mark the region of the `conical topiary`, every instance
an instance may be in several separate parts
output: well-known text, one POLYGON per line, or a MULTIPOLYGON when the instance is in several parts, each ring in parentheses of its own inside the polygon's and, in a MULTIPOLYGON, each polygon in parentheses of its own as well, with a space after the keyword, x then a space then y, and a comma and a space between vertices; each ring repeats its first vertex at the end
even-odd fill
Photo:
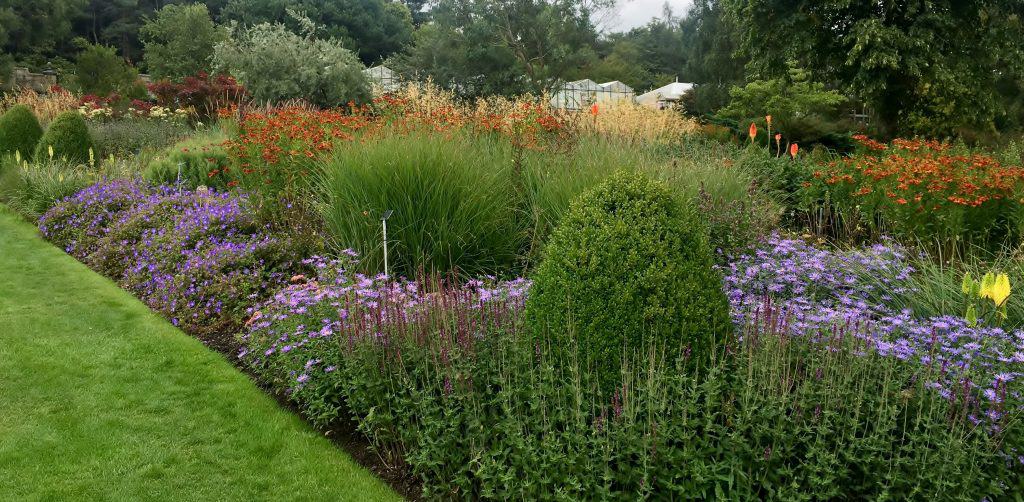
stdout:
MULTIPOLYGON (((34 158, 37 162, 51 158, 50 151, 52 147, 52 158, 79 163, 86 163, 90 161, 90 151, 94 150, 94 143, 84 119, 78 112, 70 111, 61 114, 53 120, 36 146, 34 158)), ((94 157, 99 152, 93 152, 94 157)))
POLYGON ((555 229, 534 278, 525 314, 533 334, 551 343, 546 345, 565 355, 567 348, 575 347, 582 367, 594 369, 600 385, 607 393, 621 383, 620 370, 624 356, 656 346, 671 355, 684 351, 691 362, 705 361, 714 349, 723 347, 733 332, 721 279, 714 267, 704 231, 695 211, 674 198, 663 184, 636 173, 621 171, 576 199, 555 229))
POLYGON ((19 151, 23 158, 28 159, 32 156, 38 142, 43 134, 43 130, 39 122, 29 107, 20 104, 12 107, 0 117, 0 155, 12 155, 19 151))

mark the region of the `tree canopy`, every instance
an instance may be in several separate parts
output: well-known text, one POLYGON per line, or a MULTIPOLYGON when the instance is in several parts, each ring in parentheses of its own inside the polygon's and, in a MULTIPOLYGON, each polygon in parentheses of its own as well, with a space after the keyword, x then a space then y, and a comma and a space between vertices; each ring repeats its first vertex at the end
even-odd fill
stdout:
POLYGON ((897 133, 950 134, 960 128, 991 128, 1001 108, 996 83, 1011 75, 1020 75, 1022 54, 1021 17, 1024 7, 1019 0, 933 0, 926 2, 853 2, 846 0, 723 0, 742 40, 742 51, 751 58, 748 71, 754 77, 770 77, 786 70, 786 61, 792 59, 812 72, 817 80, 831 83, 869 104, 882 125, 897 133))
POLYGON ((411 48, 396 61, 396 66, 432 79, 437 83, 468 95, 534 93, 546 92, 594 57, 593 47, 599 40, 590 15, 603 4, 599 2, 585 2, 577 0, 438 0, 431 11, 431 24, 420 29, 411 48))
POLYGON ((181 5, 172 4, 164 7, 142 26, 140 32, 145 51, 145 62, 150 74, 155 78, 178 79, 210 70, 214 46, 227 38, 227 31, 216 26, 210 16, 207 6, 203 4, 181 5))
POLYGON ((354 54, 333 38, 325 39, 316 37, 319 27, 297 12, 288 10, 301 27, 298 33, 292 31, 282 23, 263 23, 239 29, 228 39, 217 44, 214 49, 214 69, 234 75, 247 89, 256 100, 264 102, 279 102, 291 99, 300 99, 322 107, 340 106, 350 102, 363 103, 369 99, 369 85, 363 73, 364 67, 354 54))
POLYGON ((252 25, 266 22, 273 23, 283 23, 293 30, 299 29, 297 22, 286 13, 290 10, 300 12, 321 27, 321 35, 340 40, 350 49, 357 53, 364 63, 369 64, 379 61, 400 50, 412 40, 412 16, 405 3, 382 0, 230 0, 221 13, 222 19, 236 21, 245 25, 252 25))
POLYGON ((232 25, 241 30, 264 24, 281 24, 294 34, 306 29, 287 12, 298 12, 318 26, 311 39, 326 41, 353 52, 364 65, 387 64, 407 79, 430 80, 465 97, 551 92, 570 80, 623 81, 640 93, 676 80, 697 85, 684 102, 687 113, 716 118, 738 97, 730 89, 754 83, 780 85, 790 81, 790 65, 807 72, 807 81, 848 98, 852 104, 869 112, 871 132, 880 136, 917 134, 936 137, 971 134, 988 135, 1024 129, 1024 4, 1019 0, 953 0, 856 2, 849 0, 694 0, 684 13, 666 7, 648 23, 625 32, 606 32, 602 26, 617 0, 0 0, 0 71, 13 62, 38 70, 51 65, 64 74, 72 74, 80 54, 111 63, 110 51, 83 53, 76 39, 107 48, 137 70, 176 79, 208 68, 213 46, 222 41, 232 25))

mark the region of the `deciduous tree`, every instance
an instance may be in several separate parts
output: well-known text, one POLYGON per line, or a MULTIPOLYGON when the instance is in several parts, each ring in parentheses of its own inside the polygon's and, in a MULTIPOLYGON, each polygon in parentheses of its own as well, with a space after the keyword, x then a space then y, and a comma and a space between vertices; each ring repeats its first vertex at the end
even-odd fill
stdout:
POLYGON ((214 46, 227 38, 227 30, 216 27, 205 4, 197 4, 187 5, 167 5, 143 25, 140 32, 145 50, 144 58, 149 72, 154 78, 178 79, 210 69, 214 46))
POLYGON ((870 105, 881 124, 894 133, 940 135, 950 134, 961 128, 991 128, 1000 106, 995 84, 1009 73, 1020 73, 1024 35, 1021 30, 1022 3, 1018 0, 947 0, 909 1, 791 0, 723 0, 742 36, 742 50, 752 58, 748 69, 753 77, 768 77, 786 71, 785 60, 793 59, 814 73, 815 79, 838 84, 870 105))

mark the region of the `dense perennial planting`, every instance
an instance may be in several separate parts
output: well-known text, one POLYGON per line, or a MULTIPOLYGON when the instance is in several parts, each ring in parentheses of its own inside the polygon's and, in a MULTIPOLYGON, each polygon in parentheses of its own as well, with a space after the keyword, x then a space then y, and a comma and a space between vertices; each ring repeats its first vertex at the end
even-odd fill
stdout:
POLYGON ((337 369, 336 365, 324 364, 324 359, 300 359, 311 351, 328 350, 339 360, 358 343, 366 342, 387 347, 397 346, 409 325, 421 328, 419 343, 426 345, 438 341, 447 346, 438 355, 443 358, 457 351, 471 352, 480 334, 507 331, 518 323, 530 283, 525 278, 502 282, 474 280, 461 285, 446 285, 439 279, 429 282, 393 281, 382 275, 372 277, 349 270, 356 264, 355 252, 347 250, 344 259, 309 258, 302 263, 316 270, 313 278, 299 277, 300 284, 294 284, 280 291, 261 307, 251 309, 246 332, 241 336, 244 346, 238 356, 256 367, 286 369, 290 379, 282 381, 289 393, 299 392, 309 384, 337 369), (304 371, 290 371, 294 364, 304 371))
POLYGON ((383 453, 398 455, 423 479, 426 495, 490 498, 529 497, 564 489, 569 497, 713 493, 733 497, 824 498, 847 495, 938 493, 967 476, 974 480, 957 488, 967 500, 1004 492, 1020 467, 1018 458, 1020 397, 1017 381, 1023 336, 991 327, 969 327, 961 317, 917 319, 910 313, 886 308, 885 299, 909 293, 910 268, 905 251, 890 243, 850 252, 823 251, 799 241, 774 237, 757 251, 727 266, 726 288, 743 341, 701 378, 652 354, 637 359, 612 397, 602 397, 580 376, 589 369, 556 358, 558 351, 525 335, 520 320, 529 282, 523 279, 492 285, 399 282, 352 273, 354 252, 341 261, 308 260, 318 273, 286 288, 251 313, 239 356, 256 374, 290 397, 318 424, 353 417, 383 453), (945 468, 925 467, 933 455, 944 457, 945 468), (880 480, 862 476, 870 472, 885 472, 880 480))
POLYGON ((879 143, 863 136, 857 136, 867 153, 846 157, 830 163, 814 173, 813 179, 805 184, 816 199, 823 199, 826 193, 833 204, 865 227, 890 231, 902 237, 943 241, 965 239, 984 243, 1021 235, 1016 223, 1020 218, 1022 189, 1024 189, 1024 170, 1018 165, 1004 165, 990 155, 969 151, 936 141, 906 140, 898 139, 889 144, 879 143))
MULTIPOLYGON (((300 107, 226 112, 239 126, 189 141, 145 172, 149 180, 107 180, 60 201, 38 221, 44 236, 92 268, 112 278, 170 321, 236 357, 262 383, 291 400, 319 427, 353 420, 387 462, 407 466, 429 498, 500 499, 918 499, 999 500, 1021 491, 1024 468, 1022 441, 1024 331, 1004 328, 1011 277, 994 268, 963 281, 963 309, 934 308, 920 315, 918 262, 893 240, 845 252, 771 234, 771 224, 748 231, 738 224, 764 208, 743 206, 755 187, 733 186, 740 207, 726 214, 701 184, 692 193, 701 214, 677 205, 669 189, 615 176, 600 197, 544 224, 556 228, 532 280, 467 279, 494 270, 507 274, 524 246, 519 232, 495 232, 502 245, 478 254, 484 263, 475 267, 464 252, 480 240, 481 214, 499 223, 522 223, 515 201, 493 198, 464 211, 462 192, 481 184, 477 165, 508 167, 510 197, 530 196, 525 180, 549 149, 571 146, 580 133, 600 136, 607 111, 598 107, 571 119, 530 101, 485 100, 472 107, 415 93, 344 110, 313 110, 300 107), (377 275, 378 216, 391 208, 391 270, 414 276, 417 269, 450 271, 450 275, 419 274, 416 281, 377 275), (334 222, 366 228, 346 233, 332 227, 334 257, 318 257, 325 247, 323 220, 305 220, 317 204, 336 211, 334 222), (456 246, 436 254, 452 261, 447 269, 401 262, 430 248, 432 238, 456 246), (731 233, 713 260, 698 215, 731 233), (465 160, 465 176, 452 177, 455 154, 435 145, 494 154, 465 160), (464 237, 432 230, 431 221, 472 226, 464 237), (346 182, 328 184, 324 169, 346 182), (375 155, 357 154, 369 144, 375 155), (330 199, 326 187, 345 196, 330 199)), ((909 222, 900 236, 936 237, 997 231, 1012 235, 1020 173, 940 143, 900 141, 887 145, 860 139, 869 152, 828 165, 805 187, 802 164, 772 160, 754 178, 768 180, 791 168, 772 188, 842 206, 877 232, 909 222)))
POLYGON ((142 203, 154 190, 151 186, 136 180, 121 179, 93 185, 60 202, 41 217, 38 223, 43 236, 73 256, 81 260, 95 251, 99 239, 109 232, 112 223, 120 213, 142 203))
POLYGON ((963 316, 951 315, 918 319, 908 309, 895 310, 885 303, 910 292, 913 267, 908 263, 906 251, 891 242, 845 253, 819 249, 800 241, 775 236, 753 254, 742 257, 729 265, 725 279, 735 321, 744 328, 766 323, 791 336, 813 336, 827 343, 839 337, 848 336, 862 341, 862 350, 919 363, 931 380, 928 385, 946 398, 971 410, 970 419, 976 423, 984 420, 1002 426, 1021 411, 1021 378, 1024 359, 1024 331, 1008 332, 999 327, 969 324, 963 316))

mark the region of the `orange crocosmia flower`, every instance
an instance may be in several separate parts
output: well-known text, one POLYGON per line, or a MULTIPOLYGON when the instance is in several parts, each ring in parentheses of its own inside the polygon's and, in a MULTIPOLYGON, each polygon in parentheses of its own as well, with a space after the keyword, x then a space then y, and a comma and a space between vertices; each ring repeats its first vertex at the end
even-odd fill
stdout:
POLYGON ((752 141, 753 141, 756 136, 758 131, 757 128, 756 124, 752 122, 749 128, 748 134, 752 141))
POLYGON ((790 147, 790 155, 794 158, 796 157, 799 150, 799 148, 797 143, 793 143, 790 147))

